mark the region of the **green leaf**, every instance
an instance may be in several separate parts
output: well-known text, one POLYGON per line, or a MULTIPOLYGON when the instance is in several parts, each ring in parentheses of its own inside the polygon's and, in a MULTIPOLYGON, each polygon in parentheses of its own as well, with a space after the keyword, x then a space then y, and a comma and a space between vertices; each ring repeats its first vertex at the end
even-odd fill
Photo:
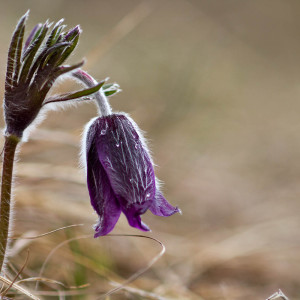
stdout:
POLYGON ((57 66, 61 65, 71 54, 74 50, 78 43, 79 39, 79 34, 78 34, 73 38, 75 39, 71 40, 71 45, 67 48, 65 49, 60 58, 56 63, 57 66))
POLYGON ((15 67, 13 79, 13 85, 16 86, 17 86, 18 82, 18 79, 21 66, 21 61, 22 47, 24 35, 25 29, 25 24, 22 28, 18 39, 18 43, 15 54, 15 67))
POLYGON ((86 96, 88 96, 96 92, 100 89, 103 84, 101 81, 100 83, 90 88, 81 90, 74 93, 68 93, 60 95, 55 97, 51 97, 45 100, 44 105, 55 102, 61 102, 65 101, 72 100, 86 96))
POLYGON ((58 35, 57 35, 59 28, 61 31, 63 26, 61 26, 61 25, 64 20, 65 19, 62 19, 58 21, 55 25, 50 33, 46 43, 46 47, 48 48, 53 45, 55 44, 56 40, 58 37, 58 35))
POLYGON ((27 43, 27 48, 26 46, 23 50, 22 61, 24 61, 29 54, 30 52, 30 48, 36 39, 37 39, 41 32, 43 27, 43 24, 39 23, 40 24, 37 24, 33 30, 37 29, 36 30, 32 37, 29 36, 25 43, 26 45, 27 43))
POLYGON ((39 35, 30 45, 26 51, 26 54, 24 54, 24 61, 20 77, 20 81, 23 82, 25 82, 33 61, 37 52, 43 41, 49 28, 48 26, 48 22, 46 22, 43 26, 39 35))
POLYGON ((58 29, 56 34, 53 40, 54 43, 61 42, 63 39, 63 32, 62 34, 63 29, 67 26, 65 25, 61 25, 58 29))
POLYGON ((64 43, 58 43, 47 49, 47 48, 42 51, 35 60, 35 62, 33 66, 31 68, 27 78, 27 82, 30 81, 31 81, 32 77, 37 70, 38 68, 43 69, 47 62, 47 58, 49 58, 53 52, 57 51, 57 49, 64 48, 65 48, 70 44, 66 42, 62 42, 64 43))
POLYGON ((120 92, 121 92, 120 86, 116 83, 110 83, 112 84, 107 84, 103 85, 103 91, 106 96, 111 96, 120 92))
POLYGON ((49 60, 52 54, 58 50, 61 51, 61 49, 65 49, 69 48, 70 44, 71 43, 65 42, 60 42, 62 43, 58 43, 49 48, 45 54, 45 57, 44 57, 41 65, 43 69, 44 68, 49 60))
POLYGON ((121 92, 121 89, 114 89, 116 90, 112 90, 104 91, 105 96, 107 96, 108 97, 118 93, 121 92))
POLYGON ((10 45, 8 53, 7 68, 6 77, 5 88, 6 92, 9 91, 16 82, 15 81, 18 74, 15 75, 14 74, 15 70, 19 74, 20 64, 20 59, 23 39, 25 27, 25 23, 29 13, 29 11, 27 11, 20 19, 13 34, 10 45))
POLYGON ((78 68, 79 68, 84 65, 85 61, 83 59, 82 61, 76 64, 69 66, 62 66, 58 67, 56 71, 54 73, 52 77, 56 78, 55 79, 64 74, 72 71, 78 68))

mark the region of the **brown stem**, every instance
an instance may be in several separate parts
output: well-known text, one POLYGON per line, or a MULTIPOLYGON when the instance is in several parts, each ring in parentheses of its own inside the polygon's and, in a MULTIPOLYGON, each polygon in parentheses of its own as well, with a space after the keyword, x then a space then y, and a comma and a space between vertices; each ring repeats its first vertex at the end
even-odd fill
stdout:
POLYGON ((4 152, 3 165, 1 183, 1 191, 0 214, 0 274, 3 273, 3 269, 5 264, 5 259, 7 250, 9 229, 10 225, 11 203, 11 193, 12 185, 13 167, 15 154, 17 145, 19 141, 19 138, 15 136, 5 136, 4 152))

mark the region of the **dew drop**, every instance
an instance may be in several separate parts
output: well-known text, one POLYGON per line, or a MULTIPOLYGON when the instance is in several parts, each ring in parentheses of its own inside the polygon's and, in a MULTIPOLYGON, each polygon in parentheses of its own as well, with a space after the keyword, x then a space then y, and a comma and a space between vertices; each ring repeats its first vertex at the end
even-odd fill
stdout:
POLYGON ((116 145, 116 147, 119 147, 120 146, 118 142, 116 145))
POLYGON ((104 129, 101 130, 101 135, 105 135, 106 134, 106 130, 104 129))
POLYGON ((148 193, 146 194, 146 198, 148 198, 152 195, 149 193, 148 193))
POLYGON ((133 130, 132 134, 135 140, 138 140, 139 138, 138 134, 134 131, 133 130))
POLYGON ((135 147, 135 149, 138 149, 138 144, 136 142, 135 147))

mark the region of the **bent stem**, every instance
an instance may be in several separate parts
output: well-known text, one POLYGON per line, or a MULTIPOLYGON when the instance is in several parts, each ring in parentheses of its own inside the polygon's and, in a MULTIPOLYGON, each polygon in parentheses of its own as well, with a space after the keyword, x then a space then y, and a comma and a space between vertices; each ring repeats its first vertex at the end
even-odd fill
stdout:
POLYGON ((11 205, 11 195, 12 185, 13 167, 15 154, 17 145, 19 141, 20 141, 18 137, 10 135, 5 137, 3 165, 1 183, 1 192, 0 215, 0 274, 3 274, 3 270, 5 263, 5 259, 7 250, 9 229, 10 225, 11 205))
MULTIPOLYGON (((112 114, 112 111, 109 103, 103 91, 100 90, 94 94, 94 97, 98 105, 99 111, 101 116, 107 116, 112 114)), ((87 73, 80 69, 74 72, 73 71, 73 76, 83 82, 86 86, 91 87, 98 83, 97 82, 94 78, 87 73)), ((104 84, 105 80, 103 83, 104 84)))

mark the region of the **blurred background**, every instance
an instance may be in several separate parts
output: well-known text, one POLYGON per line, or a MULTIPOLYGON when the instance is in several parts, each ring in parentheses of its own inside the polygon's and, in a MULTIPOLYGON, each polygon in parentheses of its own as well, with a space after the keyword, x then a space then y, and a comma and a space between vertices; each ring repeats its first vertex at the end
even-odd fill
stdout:
MULTIPOLYGON (((164 183, 163 189, 166 197, 172 204, 180 206, 184 214, 162 219, 147 213, 143 218, 153 231, 144 235, 159 239, 166 247, 166 253, 158 262, 131 284, 104 299, 232 299, 266 299, 280 288, 291 299, 298 299, 300 291, 299 217, 300 209, 300 100, 300 2, 296 0, 281 1, 197 0, 109 0, 74 0, 8 1, 0 0, 0 60, 1 80, 0 91, 3 96, 7 51, 11 34, 19 17, 29 8, 31 12, 27 25, 27 34, 36 23, 64 19, 69 28, 79 23, 83 30, 76 54, 69 59, 69 63, 76 63, 84 57, 88 60, 84 69, 99 80, 109 77, 120 85, 123 91, 110 99, 114 111, 127 111, 147 134, 156 164, 157 175, 164 183)), ((83 127, 97 113, 94 105, 83 104, 60 111, 48 113, 48 117, 31 136, 29 142, 22 145, 18 163, 15 194, 14 235, 31 237, 74 224, 85 225, 67 228, 37 239, 20 239, 13 242, 10 260, 10 279, 23 266, 29 249, 29 259, 21 278, 40 277, 49 281, 39 283, 36 291, 36 282, 25 282, 24 286, 43 299, 97 299, 149 264, 161 251, 160 245, 154 241, 142 238, 119 236, 95 239, 86 236, 94 233, 92 227, 97 218, 90 205, 83 171, 78 168, 81 134, 83 127)), ((112 233, 119 234, 141 234, 137 230, 130 228, 123 216, 112 233)), ((74 83, 68 81, 59 85, 58 89, 65 90, 79 89, 74 83)), ((14 294, 12 289, 11 296, 15 299, 25 299, 14 294)))

